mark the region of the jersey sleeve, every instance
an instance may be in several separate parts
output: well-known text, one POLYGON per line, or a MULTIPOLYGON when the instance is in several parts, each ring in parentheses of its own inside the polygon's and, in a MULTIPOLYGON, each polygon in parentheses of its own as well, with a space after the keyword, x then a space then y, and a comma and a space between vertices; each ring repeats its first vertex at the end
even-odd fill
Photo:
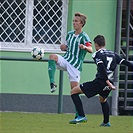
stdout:
POLYGON ((105 66, 104 65, 103 61, 101 56, 102 56, 100 52, 98 51, 99 52, 95 52, 92 56, 94 60, 97 65, 98 69, 98 73, 100 74, 100 78, 104 79, 105 81, 108 80, 108 77, 105 66))
POLYGON ((65 45, 68 46, 68 42, 69 34, 67 34, 65 41, 65 45))
POLYGON ((101 56, 102 55, 98 53, 100 52, 95 52, 92 56, 93 59, 98 66, 99 63, 103 63, 101 56))
POLYGON ((123 60, 121 64, 123 64, 129 67, 133 67, 133 62, 128 61, 124 60, 123 60))
POLYGON ((85 33, 84 32, 83 44, 87 46, 87 47, 92 46, 91 40, 90 40, 89 36, 85 33))
POLYGON ((117 64, 121 64, 125 59, 121 57, 116 53, 115 54, 117 64))

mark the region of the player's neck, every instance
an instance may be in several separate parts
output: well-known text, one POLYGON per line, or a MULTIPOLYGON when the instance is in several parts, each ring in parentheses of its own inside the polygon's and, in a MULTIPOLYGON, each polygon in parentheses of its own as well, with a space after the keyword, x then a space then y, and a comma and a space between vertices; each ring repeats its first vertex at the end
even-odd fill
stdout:
POLYGON ((105 47, 103 46, 99 49, 105 49, 105 47))
POLYGON ((75 31, 75 35, 77 35, 81 33, 82 31, 82 29, 78 29, 76 30, 75 31))
POLYGON ((100 47, 99 50, 105 49, 105 47, 100 47))

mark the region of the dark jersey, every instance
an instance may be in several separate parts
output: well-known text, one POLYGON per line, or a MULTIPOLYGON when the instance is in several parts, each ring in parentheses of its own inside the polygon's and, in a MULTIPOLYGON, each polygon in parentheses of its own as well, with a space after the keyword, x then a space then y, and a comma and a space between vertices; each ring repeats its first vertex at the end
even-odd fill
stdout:
POLYGON ((100 68, 98 64, 101 63, 104 65, 105 69, 108 79, 112 80, 111 79, 113 75, 113 73, 117 65, 117 64, 121 64, 123 60, 126 60, 122 58, 118 55, 118 54, 112 51, 104 49, 101 49, 97 51, 92 55, 92 57, 94 60, 94 61, 97 65, 97 71, 96 78, 103 79, 104 79, 105 75, 100 71, 100 68))

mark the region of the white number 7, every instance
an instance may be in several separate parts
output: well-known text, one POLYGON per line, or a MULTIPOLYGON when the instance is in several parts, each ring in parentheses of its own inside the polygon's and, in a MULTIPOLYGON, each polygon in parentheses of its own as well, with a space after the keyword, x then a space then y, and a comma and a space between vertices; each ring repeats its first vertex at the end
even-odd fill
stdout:
POLYGON ((112 57, 107 57, 108 65, 107 63, 107 68, 109 71, 111 63, 113 59, 112 57))

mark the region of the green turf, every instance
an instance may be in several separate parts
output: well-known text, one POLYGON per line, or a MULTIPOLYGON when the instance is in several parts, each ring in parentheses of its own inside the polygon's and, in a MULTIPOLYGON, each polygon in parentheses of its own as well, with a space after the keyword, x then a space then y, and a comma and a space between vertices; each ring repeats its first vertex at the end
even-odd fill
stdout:
POLYGON ((0 112, 0 133, 133 133, 133 117, 131 116, 110 116, 111 127, 99 127, 102 121, 102 115, 86 115, 87 119, 88 117, 88 121, 87 123, 77 124, 71 125, 73 124, 69 124, 69 120, 73 119, 74 115, 72 114, 56 114, 36 113, 27 113, 9 112, 0 112))

